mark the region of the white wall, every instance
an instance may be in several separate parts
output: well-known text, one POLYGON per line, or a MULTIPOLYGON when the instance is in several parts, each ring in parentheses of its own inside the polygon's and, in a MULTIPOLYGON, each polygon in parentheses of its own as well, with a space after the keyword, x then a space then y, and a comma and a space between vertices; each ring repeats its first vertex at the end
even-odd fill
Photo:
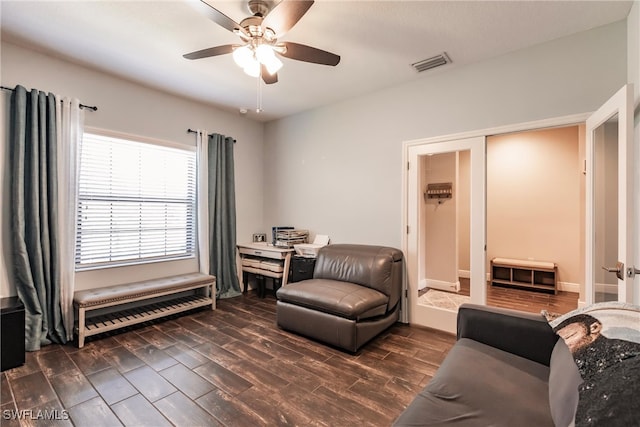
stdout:
POLYGON ((579 126, 558 128, 491 136, 487 138, 487 268, 491 259, 498 257, 554 262, 558 265, 558 281, 573 284, 571 291, 577 291, 584 282, 584 273, 581 261, 585 254, 580 237, 585 232, 580 226, 584 208, 584 195, 581 191, 585 179, 579 156, 579 126))
POLYGON ((332 236, 332 242, 352 242, 401 246, 401 157, 402 141, 424 138, 591 111, 595 109, 626 82, 626 21, 616 23, 522 50, 479 63, 419 77, 415 82, 268 123, 265 130, 265 225, 289 224, 332 236))
MULTIPOLYGON (((195 145, 195 135, 186 133, 188 128, 199 128, 236 138, 235 155, 237 226, 237 241, 250 241, 252 233, 263 230, 263 194, 262 187, 263 165, 263 124, 209 106, 138 85, 118 78, 12 44, 5 42, 1 43, 2 85, 10 87, 20 84, 29 89, 33 88, 79 98, 83 104, 98 106, 98 111, 85 113, 85 125, 191 145, 195 145)), ((194 262, 172 262, 83 273, 77 276, 77 289, 82 289, 164 276, 197 269, 194 262)), ((0 176, 2 192, 2 209, 0 213, 0 241, 2 245, 0 260, 0 296, 15 295, 15 289, 9 277, 9 200, 7 126, 3 122, 0 131, 0 176)), ((5 121, 8 113, 9 92, 4 91, 0 96, 0 120, 5 121)))

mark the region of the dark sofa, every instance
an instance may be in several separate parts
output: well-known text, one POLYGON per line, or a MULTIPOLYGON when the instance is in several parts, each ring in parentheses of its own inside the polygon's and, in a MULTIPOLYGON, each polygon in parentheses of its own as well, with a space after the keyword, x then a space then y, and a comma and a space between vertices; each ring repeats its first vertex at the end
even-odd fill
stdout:
POLYGON ((324 247, 319 251, 312 279, 289 284, 277 290, 277 324, 282 328, 326 343, 353 352, 397 321, 399 317, 403 269, 403 253, 398 249, 380 246, 347 244, 334 244, 324 247))
POLYGON ((553 331, 543 316, 509 310, 469 304, 460 306, 458 315, 457 340, 434 376, 424 389, 419 393, 395 422, 395 426, 546 426, 570 426, 573 420, 578 399, 577 387, 582 380, 568 348, 553 331))

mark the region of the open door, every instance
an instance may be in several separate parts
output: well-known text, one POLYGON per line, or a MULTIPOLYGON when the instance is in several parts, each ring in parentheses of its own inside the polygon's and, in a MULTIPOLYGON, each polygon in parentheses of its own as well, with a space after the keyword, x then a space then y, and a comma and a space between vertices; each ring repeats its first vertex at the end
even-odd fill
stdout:
MULTIPOLYGON (((634 266, 633 241, 635 225, 633 220, 634 168, 639 167, 633 163, 633 85, 626 85, 586 120, 586 245, 585 304, 608 301, 634 302, 634 294, 640 291, 633 287, 636 270, 634 266)), ((636 302, 639 295, 635 295, 636 302)))
POLYGON ((407 262, 409 323, 455 332, 456 328, 457 307, 465 301, 485 305, 486 295, 485 250, 485 137, 469 138, 430 143, 421 143, 408 147, 406 154, 407 168, 405 178, 407 185, 406 239, 403 245, 407 262), (466 257, 468 261, 464 268, 469 279, 470 296, 458 298, 460 267, 458 260, 458 249, 463 233, 466 237, 463 244, 468 247, 466 257), (460 226, 458 220, 463 203, 467 212, 468 226, 460 226), (460 173, 464 161, 466 173, 460 173))

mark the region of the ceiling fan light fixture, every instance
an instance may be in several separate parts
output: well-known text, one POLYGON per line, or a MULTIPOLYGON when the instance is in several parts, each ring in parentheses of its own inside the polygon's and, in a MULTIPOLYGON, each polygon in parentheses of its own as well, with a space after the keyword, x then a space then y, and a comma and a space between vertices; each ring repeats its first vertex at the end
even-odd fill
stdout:
POLYGON ((273 75, 275 73, 282 67, 283 63, 276 57, 274 49, 272 45, 266 44, 260 44, 255 48, 256 55, 255 55, 258 61, 265 66, 269 74, 273 75))
POLYGON ((282 68, 283 64, 277 57, 274 56, 267 61, 269 62, 263 62, 269 74, 272 75, 276 73, 282 68))
POLYGON ((256 62, 253 51, 248 45, 244 45, 235 49, 233 52, 233 58, 237 65, 242 68, 245 68, 256 62))
POLYGON ((306 13, 313 4, 315 0, 247 0, 252 15, 238 23, 214 7, 206 0, 189 2, 201 8, 202 13, 217 24, 239 36, 241 40, 241 45, 229 44, 200 50, 183 55, 187 59, 192 60, 233 53, 234 61, 250 76, 259 77, 268 85, 278 82, 277 72, 282 68, 283 64, 277 55, 304 62, 334 66, 340 62, 340 56, 326 51, 302 44, 290 42, 284 42, 278 43, 278 39, 288 32, 306 13))
POLYGON ((259 44, 255 49, 256 57, 261 63, 266 64, 271 58, 275 58, 275 54, 273 49, 271 45, 265 44, 259 44))
POLYGON ((259 77, 260 75, 260 71, 261 67, 259 62, 254 60, 255 61, 250 62, 244 67, 243 68, 245 73, 250 76, 253 77, 259 77))

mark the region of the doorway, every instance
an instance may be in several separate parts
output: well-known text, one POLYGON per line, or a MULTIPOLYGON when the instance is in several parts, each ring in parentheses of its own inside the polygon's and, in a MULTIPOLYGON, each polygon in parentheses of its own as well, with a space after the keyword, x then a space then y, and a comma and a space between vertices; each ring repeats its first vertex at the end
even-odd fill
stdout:
MULTIPOLYGON (((577 115, 523 124, 422 140, 411 141, 404 144, 403 157, 407 167, 404 177, 403 206, 403 227, 406 231, 402 243, 407 261, 407 304, 409 311, 407 318, 408 322, 455 333, 457 308, 462 301, 484 305, 488 303, 498 306, 500 300, 509 302, 518 300, 511 295, 494 294, 492 287, 488 286, 490 259, 487 255, 486 189, 487 135, 502 135, 534 130, 576 126, 585 122, 587 115, 577 115), (429 162, 424 156, 435 156, 445 153, 456 153, 458 169, 457 174, 458 183, 453 188, 452 198, 459 197, 454 209, 460 209, 464 204, 464 200, 468 200, 469 219, 467 225, 461 217, 457 217, 456 239, 458 243, 456 264, 460 291, 455 293, 463 299, 446 307, 436 304, 424 304, 420 299, 430 287, 425 288, 421 281, 429 278, 425 271, 424 250, 425 244, 424 225, 421 221, 424 209, 436 210, 436 206, 428 204, 425 194, 428 190, 428 183, 421 168, 426 168, 429 162), (468 255, 465 246, 461 243, 464 236, 469 236, 468 255), (465 194, 464 185, 468 181, 468 192, 461 203, 460 196, 465 194), (468 152, 468 177, 462 168, 466 161, 468 152), (469 259, 469 267, 463 264, 469 259)), ((454 204, 444 200, 438 209, 453 208, 454 204)), ((499 289, 503 292, 520 292, 513 289, 499 289)))
POLYGON ((470 150, 458 150, 458 151, 425 155, 420 157, 420 187, 423 192, 423 200, 420 209, 420 245, 421 253, 419 269, 419 304, 456 310, 462 303, 470 301, 470 156, 470 150))
POLYGON ((544 310, 562 315, 577 308, 581 285, 584 281, 585 176, 584 172, 585 130, 582 124, 577 125, 539 129, 496 135, 487 137, 487 267, 491 277, 491 260, 501 258, 526 266, 546 265, 551 270, 544 286, 525 270, 513 270, 525 275, 506 284, 502 281, 489 281, 487 305, 538 313, 544 310))
POLYGON ((463 302, 483 304, 486 298, 485 269, 485 140, 483 136, 423 144, 417 144, 406 151, 407 173, 406 180, 407 232, 403 244, 407 261, 409 305, 409 322, 455 332, 455 320, 460 302, 454 301, 447 305, 444 300, 453 298, 460 288, 459 277, 459 261, 463 260, 468 269, 469 288, 463 302), (465 209, 467 221, 458 221, 465 209), (460 255, 459 250, 463 246, 467 249, 466 254, 460 255), (472 206, 476 208, 472 215, 470 211, 472 206))
MULTIPOLYGON (((584 241, 580 243, 581 253, 575 254, 575 259, 583 263, 584 279, 578 285, 580 295, 578 305, 590 304, 598 300, 598 281, 596 273, 603 269, 617 277, 617 300, 623 302, 640 302, 640 293, 634 288, 640 271, 634 263, 633 250, 635 224, 633 215, 634 187, 634 176, 638 166, 633 164, 632 148, 633 140, 633 87, 627 84, 593 114, 583 114, 446 136, 406 142, 403 145, 403 161, 407 166, 403 176, 403 231, 402 245, 407 261, 407 290, 404 301, 409 310, 407 319, 412 323, 452 332, 456 329, 456 310, 419 305, 419 268, 422 256, 421 237, 424 228, 420 221, 421 200, 423 196, 420 179, 420 156, 467 150, 471 152, 470 225, 470 303, 487 304, 487 282, 489 278, 485 273, 490 260, 487 256, 486 225, 486 157, 487 135, 502 135, 519 132, 585 125, 586 153, 579 156, 586 179, 584 218, 579 220, 579 229, 583 230, 584 241), (615 265, 607 265, 607 260, 598 260, 599 249, 603 243, 598 236, 597 196, 595 188, 599 184, 595 178, 599 171, 596 157, 598 129, 608 124, 617 126, 617 141, 611 142, 617 145, 617 213, 615 219, 617 226, 617 261, 615 265)), ((546 197, 538 197, 538 203, 545 203, 546 197)))
MULTIPOLYGON (((581 283, 584 283, 584 209, 585 199, 584 152, 584 125, 569 126, 494 135, 486 137, 486 197, 487 245, 485 269, 488 273, 486 305, 538 313, 542 311, 563 314, 577 308, 581 283), (508 259, 522 263, 546 263, 554 266, 553 287, 529 286, 531 275, 520 281, 491 281, 491 259, 508 259)), ((420 186, 423 190, 423 201, 420 211, 421 226, 418 304, 432 306, 456 311, 461 304, 470 301, 470 149, 426 155, 420 158, 420 186)))
POLYGON ((587 119, 586 124, 587 175, 586 224, 586 237, 585 302, 588 304, 613 300, 628 303, 640 304, 640 294, 637 277, 640 271, 635 264, 634 249, 634 238, 637 239, 637 226, 633 211, 634 196, 637 192, 634 182, 638 167, 633 158, 633 86, 629 83, 623 87, 587 119))

